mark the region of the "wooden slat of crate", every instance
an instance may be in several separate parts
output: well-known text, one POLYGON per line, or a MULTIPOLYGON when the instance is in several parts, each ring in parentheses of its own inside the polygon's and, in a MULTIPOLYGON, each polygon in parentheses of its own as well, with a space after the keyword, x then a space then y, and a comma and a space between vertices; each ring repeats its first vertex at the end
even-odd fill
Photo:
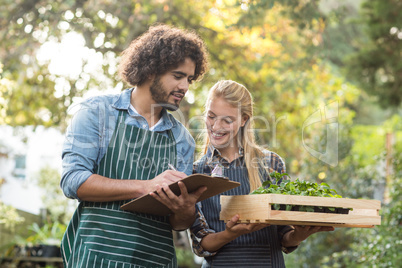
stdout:
POLYGON ((271 224, 284 225, 308 225, 323 226, 346 227, 364 227, 366 228, 381 224, 381 218, 379 215, 379 211, 382 202, 375 200, 317 197, 270 194, 262 194, 259 195, 221 196, 221 208, 220 219, 227 221, 236 214, 240 215, 239 222, 263 222, 271 224), (286 211, 271 210, 271 204, 282 204, 331 207, 353 208, 348 214, 320 213, 312 212, 286 211))
MULTIPOLYGON (((370 209, 379 210, 381 206, 381 202, 377 200, 354 199, 342 198, 317 197, 313 196, 302 196, 292 195, 270 194, 266 194, 270 203, 287 204, 302 205, 313 206, 334 207, 338 207, 360 209, 370 209)), ((249 195, 252 196, 260 196, 258 195, 249 195)))
POLYGON ((272 225, 291 225, 312 226, 330 226, 338 228, 339 227, 344 227, 342 228, 349 227, 370 228, 372 228, 376 225, 358 224, 354 224, 334 223, 312 222, 300 221, 296 221, 292 220, 288 221, 284 220, 267 220, 263 221, 257 220, 239 220, 238 223, 264 223, 272 225))

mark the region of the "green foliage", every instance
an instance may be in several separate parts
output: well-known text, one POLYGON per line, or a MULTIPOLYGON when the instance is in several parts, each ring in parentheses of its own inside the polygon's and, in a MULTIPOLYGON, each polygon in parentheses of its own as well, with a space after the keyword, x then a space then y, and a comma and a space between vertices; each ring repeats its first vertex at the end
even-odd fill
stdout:
POLYGON ((44 224, 43 226, 39 226, 37 223, 33 223, 32 225, 28 227, 33 233, 32 235, 27 238, 23 240, 24 245, 29 245, 29 246, 42 244, 60 246, 62 238, 66 230, 67 225, 55 222, 51 224, 44 224))
POLYGON ((17 224, 24 222, 24 218, 22 218, 14 207, 4 204, 0 199, 0 225, 4 225, 6 229, 7 228, 13 229, 13 227, 17 224))
POLYGON ((367 267, 368 264, 372 267, 396 267, 402 262, 402 255, 400 254, 402 247, 402 240, 401 242, 402 232, 401 228, 402 220, 402 201, 401 199, 402 191, 400 186, 402 182, 402 169, 400 163, 402 159, 401 151, 399 151, 399 157, 395 160, 396 176, 392 178, 390 188, 390 194, 389 198, 393 201, 384 205, 381 211, 382 221, 381 225, 371 229, 360 230, 356 229, 349 230, 348 234, 355 238, 348 251, 345 250, 323 259, 324 267, 334 267, 327 265, 331 263, 343 263, 347 268, 349 264, 358 267, 367 267))
POLYGON ((0 125, 8 123, 6 120, 6 115, 9 108, 9 101, 10 95, 12 91, 15 86, 15 82, 12 80, 3 77, 3 65, 0 60, 0 125))
POLYGON ((340 228, 328 234, 324 233, 310 237, 293 253, 286 256, 287 267, 300 267, 301 262, 303 267, 395 267, 400 261, 400 229, 401 219, 400 184, 402 165, 402 148, 401 144, 402 136, 400 125, 401 117, 396 115, 379 126, 356 126, 351 129, 351 153, 344 158, 336 168, 325 169, 311 165, 305 165, 306 176, 318 171, 325 174, 325 180, 329 181, 342 195, 352 198, 361 198, 374 199, 375 193, 379 194, 387 181, 389 183, 385 189, 390 189, 389 204, 383 204, 380 213, 382 220, 381 225, 371 229, 359 228, 340 228), (394 144, 392 157, 393 161, 393 175, 387 180, 385 173, 381 167, 385 162, 387 156, 384 152, 386 133, 394 133, 394 144))
MULTIPOLYGON (((0 53, 0 59, 6 71, 3 76, 11 81, 16 81, 16 86, 9 94, 9 102, 5 119, 7 124, 15 126, 25 125, 66 126, 67 108, 90 90, 122 89, 123 85, 116 78, 116 67, 118 56, 129 44, 132 40, 144 32, 153 23, 164 23, 184 28, 196 30, 205 40, 211 54, 211 66, 216 67, 216 76, 212 76, 210 81, 215 82, 217 78, 224 75, 241 76, 240 65, 235 62, 242 59, 241 52, 243 48, 216 27, 216 16, 210 12, 215 6, 214 1, 205 1, 189 2, 180 0, 170 1, 95 1, 45 1, 28 3, 4 0, 0 18, 0 36, 3 41, 0 53), (75 50, 83 55, 82 59, 77 58, 74 71, 69 70, 68 64, 59 70, 54 70, 54 59, 38 60, 37 53, 46 43, 62 44, 68 33, 75 33, 82 37, 85 43, 85 52, 75 50), (94 58, 98 59, 98 68, 96 72, 91 71, 94 58), (234 61, 225 61, 230 58, 234 61)), ((80 41, 74 40, 74 45, 77 45, 80 41)), ((204 81, 209 80, 208 75, 204 81)))
MULTIPOLYGON (((294 181, 288 180, 282 180, 279 185, 277 184, 271 183, 271 181, 265 181, 262 186, 258 188, 249 194, 273 194, 294 195, 307 196, 330 197, 341 198, 342 196, 338 195, 335 190, 330 188, 330 187, 327 183, 323 182, 320 184, 303 180, 298 178, 294 181)), ((275 181, 279 181, 283 176, 287 176, 289 174, 283 173, 274 172, 270 174, 271 178, 275 178, 275 181)), ((315 212, 313 206, 300 206, 299 211, 315 212)), ((286 204, 286 210, 289 211, 293 209, 293 205, 286 204)), ((276 211, 280 209, 280 204, 274 204, 273 207, 276 211)), ((328 209, 335 212, 335 208, 330 208, 328 209)))
POLYGON ((385 141, 384 137, 385 133, 384 129, 376 127, 364 125, 358 125, 353 128, 351 132, 351 138, 355 141, 351 152, 356 161, 358 162, 361 167, 365 167, 373 164, 378 161, 377 156, 380 156, 383 152, 385 148, 385 141), (367 140, 377 141, 374 143, 367 144, 367 140), (365 154, 361 154, 362 151, 365 151, 365 154))
MULTIPOLYGON (((20 216, 15 208, 11 206, 4 204, 0 198, 0 225, 2 225, 6 228, 8 228, 12 229, 18 224, 23 222, 24 218, 20 216)), ((4 179, 0 177, 0 190, 5 181, 4 179)))
POLYGON ((46 166, 39 170, 35 177, 35 182, 36 180, 38 186, 43 190, 42 199, 44 206, 47 211, 47 220, 46 218, 48 224, 58 223, 67 224, 70 219, 72 215, 73 210, 77 203, 73 200, 65 198, 65 197, 59 185, 60 184, 61 176, 59 170, 46 166))
MULTIPOLYGON (((270 181, 265 181, 262 186, 258 188, 249 194, 266 194, 270 193, 275 194, 294 195, 307 196, 332 197, 341 198, 341 196, 337 194, 335 190, 330 188, 330 187, 327 183, 323 182, 320 184, 303 180, 298 178, 294 181, 286 180, 281 181, 279 185, 271 183, 270 181)), ((274 172, 269 175, 276 179, 281 178, 289 174, 283 173, 274 172)))
POLYGON ((382 1, 384 0, 365 1, 362 5, 362 12, 360 21, 356 22, 364 25, 369 40, 363 43, 358 44, 359 50, 351 56, 348 62, 348 67, 347 74, 361 84, 362 88, 378 98, 380 104, 384 107, 399 107, 402 101, 402 58, 401 60, 402 43, 401 39, 402 33, 400 27, 402 19, 402 5, 400 1, 396 0, 382 1))
POLYGON ((357 43, 364 43, 368 39, 364 32, 362 24, 354 23, 359 14, 359 6, 361 1, 354 1, 342 0, 340 1, 320 1, 320 9, 325 17, 326 25, 322 35, 322 42, 317 50, 320 55, 328 61, 337 66, 341 67, 345 67, 345 56, 351 55, 358 50, 357 43))
POLYGON ((59 186, 60 180, 60 174, 58 170, 50 167, 45 166, 36 174, 34 175, 34 179, 39 187, 43 190, 42 199, 46 213, 46 217, 43 224, 34 223, 28 227, 31 233, 28 237, 18 236, 15 239, 15 244, 22 246, 32 246, 42 244, 59 246, 66 229, 68 223, 71 218, 72 212, 75 206, 75 201, 65 198, 59 186))
POLYGON ((176 247, 175 252, 176 250, 176 254, 178 265, 178 267, 187 268, 192 268, 201 267, 195 263, 194 259, 194 255, 191 249, 192 248, 180 247, 176 247))
MULTIPOLYGON (((255 105, 263 107, 261 114, 267 116, 266 108, 275 114, 277 107, 283 107, 282 112, 291 113, 300 107, 297 103, 305 99, 309 101, 316 100, 307 106, 317 107, 317 103, 325 102, 334 98, 332 92, 323 100, 320 92, 339 90, 339 84, 330 89, 327 81, 322 81, 322 85, 315 85, 319 79, 337 79, 332 76, 317 77, 322 69, 325 73, 327 68, 313 55, 309 55, 308 49, 315 46, 313 42, 319 42, 321 32, 325 25, 317 11, 318 1, 297 2, 293 1, 266 1, 245 3, 241 6, 230 2, 202 1, 189 2, 178 0, 174 1, 141 2, 91 1, 43 1, 38 5, 8 1, 4 6, 4 13, 0 20, 0 34, 3 38, 3 48, 7 53, 0 53, 0 58, 3 62, 7 71, 4 75, 13 81, 18 81, 17 86, 11 93, 6 118, 7 123, 13 125, 55 125, 65 127, 66 109, 78 98, 83 97, 88 90, 121 87, 116 80, 116 63, 120 52, 128 45, 131 40, 147 29, 151 23, 160 22, 196 30, 206 41, 211 57, 211 72, 204 78, 203 85, 209 85, 222 78, 237 80, 246 85, 260 101, 255 105), (40 47, 48 41, 61 42, 65 33, 74 33, 82 35, 88 49, 86 54, 99 55, 102 61, 102 68, 96 73, 89 72, 90 64, 89 58, 77 63, 77 68, 83 70, 75 75, 51 72, 50 62, 37 61, 36 53, 40 47), (259 23, 254 23, 250 18, 255 17, 253 12, 258 10, 259 23), (245 20, 250 22, 246 29, 241 22, 245 20), (296 103, 289 103, 283 100, 293 99, 296 103), (16 44, 21 44, 20 49, 15 49, 16 44), (304 94, 306 90, 312 93, 304 94), (279 101, 276 105, 273 100, 279 101)), ((194 88, 195 94, 202 94, 208 87, 194 88)), ((187 116, 191 112, 188 105, 183 105, 182 109, 187 116)), ((197 104, 192 108, 195 112, 202 104, 197 104)))
POLYGON ((289 17, 293 22, 299 29, 312 28, 315 21, 323 17, 323 15, 319 9, 320 0, 303 1, 281 0, 282 1, 274 0, 261 0, 259 1, 249 1, 248 5, 244 2, 239 1, 238 5, 243 5, 247 11, 244 15, 239 18, 238 23, 240 25, 253 26, 257 25, 262 22, 262 19, 265 15, 266 11, 271 9, 275 4, 279 4, 286 7, 281 13, 281 15, 289 17))

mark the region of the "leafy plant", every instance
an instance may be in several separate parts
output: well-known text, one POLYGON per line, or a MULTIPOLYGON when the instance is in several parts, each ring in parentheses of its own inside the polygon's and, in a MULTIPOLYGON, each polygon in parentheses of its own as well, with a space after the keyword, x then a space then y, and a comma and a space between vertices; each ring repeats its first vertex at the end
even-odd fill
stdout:
POLYGON ((340 198, 343 197, 337 194, 336 190, 330 188, 328 184, 324 182, 320 184, 303 180, 299 180, 298 177, 295 181, 287 180, 282 180, 283 176, 287 176, 289 174, 283 173, 274 172, 270 174, 271 178, 275 178, 275 181, 280 181, 279 185, 271 183, 271 181, 265 181, 262 186, 252 192, 251 194, 268 194, 266 193, 281 194, 294 195, 309 196, 332 197, 340 198))
POLYGON ((27 228, 33 232, 33 234, 27 238, 17 237, 16 241, 18 243, 16 244, 32 246, 41 244, 50 245, 60 245, 63 236, 66 230, 67 226, 58 222, 51 224, 45 224, 41 227, 36 223, 34 223, 27 228))
POLYGON ((34 180, 41 189, 43 189, 43 193, 41 197, 43 205, 47 212, 46 219, 47 224, 57 223, 59 222, 65 224, 69 222, 76 206, 76 201, 71 199, 65 198, 60 186, 59 185, 61 179, 61 175, 59 170, 52 167, 48 165, 44 165, 33 177, 34 180))
MULTIPOLYGON (((294 195, 307 196, 330 197, 341 198, 343 197, 337 194, 336 190, 330 188, 328 184, 324 182, 320 184, 303 180, 297 178, 294 182, 288 179, 282 180, 283 177, 289 175, 286 173, 271 172, 270 176, 274 182, 280 182, 279 185, 271 182, 272 181, 265 181, 262 186, 258 188, 249 194, 275 194, 294 195)), ((314 212, 314 206, 299 206, 299 211, 314 212)), ((285 206, 285 210, 289 211, 294 207, 293 205, 283 204, 285 206)), ((276 210, 281 210, 281 204, 273 204, 273 208, 276 210)), ((335 208, 327 208, 334 213, 335 208)), ((322 209, 322 206, 317 208, 322 209)))
POLYGON ((61 223, 57 222, 50 224, 45 224, 41 226, 35 222, 27 228, 33 233, 28 237, 17 235, 14 239, 11 247, 5 252, 5 256, 12 257, 24 257, 28 256, 35 257, 60 257, 60 246, 62 238, 66 230, 67 226, 61 223))
MULTIPOLYGON (((1 199, 0 202, 0 226, 2 226, 2 225, 6 228, 8 228, 13 229, 17 224, 22 223, 25 219, 19 215, 17 209, 9 205, 4 204, 1 199)), ((0 178, 0 191, 1 189, 1 185, 6 181, 2 178, 0 178)))

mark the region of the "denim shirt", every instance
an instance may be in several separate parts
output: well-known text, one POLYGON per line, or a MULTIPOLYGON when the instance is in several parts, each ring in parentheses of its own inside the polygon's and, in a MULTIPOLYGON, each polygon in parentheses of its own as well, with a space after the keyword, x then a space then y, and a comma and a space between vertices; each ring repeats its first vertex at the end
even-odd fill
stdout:
MULTIPOLYGON (((90 98, 81 104, 75 114, 67 130, 62 153, 62 165, 63 167, 60 185, 64 193, 67 197, 76 199, 80 201, 77 195, 77 190, 91 175, 95 173, 100 162, 105 154, 116 126, 119 110, 124 110, 128 112, 125 121, 126 124, 149 130, 148 124, 145 118, 129 107, 133 88, 124 90, 121 94, 109 95, 104 95, 90 98)), ((169 113, 163 108, 161 120, 150 130, 159 133, 168 137, 168 130, 171 130, 175 139, 177 152, 177 170, 185 173, 188 175, 192 174, 194 155, 195 143, 193 138, 186 128, 169 113)))

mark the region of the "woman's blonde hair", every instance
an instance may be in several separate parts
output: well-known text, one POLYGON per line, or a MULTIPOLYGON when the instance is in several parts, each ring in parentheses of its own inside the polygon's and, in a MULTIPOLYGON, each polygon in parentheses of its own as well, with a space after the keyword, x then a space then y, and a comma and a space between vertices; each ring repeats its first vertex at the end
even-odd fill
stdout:
MULTIPOLYGON (((238 145, 243 148, 244 155, 244 159, 248 172, 251 192, 262 185, 259 168, 263 168, 265 167, 261 160, 265 157, 262 151, 262 148, 255 143, 255 136, 253 131, 254 127, 253 120, 253 99, 246 87, 234 81, 228 80, 223 80, 218 82, 210 89, 205 106, 206 111, 209 105, 209 104, 213 99, 221 97, 227 101, 231 106, 240 108, 240 115, 242 119, 245 115, 248 119, 243 127, 242 126, 238 133, 238 145)), ((206 133, 204 141, 204 155, 207 151, 211 141, 206 133)))

